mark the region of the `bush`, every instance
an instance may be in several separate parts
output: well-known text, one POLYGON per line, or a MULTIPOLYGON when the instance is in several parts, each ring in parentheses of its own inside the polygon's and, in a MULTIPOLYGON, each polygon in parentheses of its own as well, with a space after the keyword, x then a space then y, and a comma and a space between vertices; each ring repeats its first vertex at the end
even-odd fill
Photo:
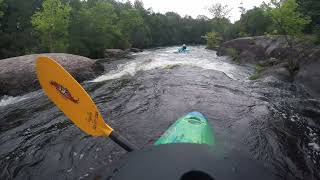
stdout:
POLYGON ((206 40, 207 44, 207 48, 210 49, 214 49, 218 48, 222 40, 221 39, 221 38, 217 32, 208 32, 208 34, 207 32, 205 36, 202 37, 206 40))
POLYGON ((227 48, 226 50, 226 54, 231 57, 232 57, 233 60, 236 60, 237 59, 239 55, 236 49, 234 48, 227 48))
POLYGON ((255 80, 259 78, 261 74, 266 68, 266 67, 260 65, 256 65, 255 68, 255 73, 248 78, 251 80, 255 80))

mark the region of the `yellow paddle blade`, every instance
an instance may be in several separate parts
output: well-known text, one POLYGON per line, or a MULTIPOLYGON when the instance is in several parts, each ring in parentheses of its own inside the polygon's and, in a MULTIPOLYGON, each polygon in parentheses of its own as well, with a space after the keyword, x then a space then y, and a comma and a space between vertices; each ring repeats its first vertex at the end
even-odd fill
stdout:
POLYGON ((113 129, 106 124, 92 99, 77 81, 60 65, 54 60, 44 56, 39 56, 36 61, 36 66, 37 74, 40 84, 47 95, 59 108, 62 112, 76 124, 79 128, 88 134, 95 136, 109 136, 113 129))

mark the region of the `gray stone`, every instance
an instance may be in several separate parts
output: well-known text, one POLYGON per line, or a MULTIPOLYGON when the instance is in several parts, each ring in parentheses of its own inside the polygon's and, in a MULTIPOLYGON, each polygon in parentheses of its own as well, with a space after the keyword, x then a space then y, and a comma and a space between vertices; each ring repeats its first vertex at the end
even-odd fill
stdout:
POLYGON ((125 51, 120 49, 105 49, 104 54, 105 58, 124 58, 128 55, 129 51, 125 51))
POLYGON ((130 51, 135 53, 139 52, 143 52, 143 50, 138 48, 130 48, 130 51))
POLYGON ((320 48, 316 48, 318 49, 311 50, 313 51, 306 57, 300 60, 300 68, 295 78, 296 82, 303 85, 310 94, 317 97, 320 97, 320 48))
POLYGON ((256 61, 256 55, 253 53, 249 51, 245 50, 244 51, 240 53, 237 59, 238 62, 246 64, 247 63, 255 63, 256 61))
POLYGON ((258 63, 258 62, 266 60, 271 57, 282 59, 286 58, 291 52, 292 55, 292 50, 290 53, 287 47, 287 43, 284 37, 282 36, 258 36, 256 37, 250 37, 240 38, 225 42, 225 43, 221 44, 221 45, 217 53, 220 56, 224 55, 228 55, 227 53, 227 49, 229 48, 233 48, 237 50, 241 56, 242 53, 241 61, 245 60, 245 55, 249 55, 248 58, 248 62, 245 63, 258 63))
MULTIPOLYGON (((8 95, 13 96, 19 95, 36 90, 40 88, 40 86, 37 80, 35 68, 35 61, 39 54, 29 55, 16 57, 0 60, 0 96, 4 95, 8 95)), ((47 54, 42 54, 53 58, 59 63, 79 81, 79 82, 93 78, 104 71, 103 66, 91 59, 84 57, 75 55, 59 53, 49 53, 47 54)))
POLYGON ((270 76, 272 76, 276 78, 277 79, 288 82, 291 81, 292 81, 292 77, 290 73, 287 68, 286 68, 282 66, 273 66, 268 68, 266 68, 262 73, 261 71, 260 77, 261 79, 266 78, 270 76))

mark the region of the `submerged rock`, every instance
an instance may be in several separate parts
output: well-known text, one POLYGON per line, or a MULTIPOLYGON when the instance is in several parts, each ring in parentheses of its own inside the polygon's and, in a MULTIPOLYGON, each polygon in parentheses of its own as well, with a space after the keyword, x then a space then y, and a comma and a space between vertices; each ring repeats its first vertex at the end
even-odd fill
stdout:
POLYGON ((103 66, 91 59, 84 57, 70 54, 56 53, 50 53, 46 54, 36 54, 16 57, 0 60, 0 96, 7 95, 14 96, 19 95, 36 90, 40 88, 40 86, 37 80, 35 68, 35 62, 36 58, 40 55, 45 55, 50 57, 54 59, 58 62, 80 82, 86 80, 91 79, 100 74, 104 71, 103 66))
POLYGON ((130 50, 129 48, 130 52, 134 52, 135 53, 139 52, 143 52, 143 50, 138 48, 130 48, 130 50))

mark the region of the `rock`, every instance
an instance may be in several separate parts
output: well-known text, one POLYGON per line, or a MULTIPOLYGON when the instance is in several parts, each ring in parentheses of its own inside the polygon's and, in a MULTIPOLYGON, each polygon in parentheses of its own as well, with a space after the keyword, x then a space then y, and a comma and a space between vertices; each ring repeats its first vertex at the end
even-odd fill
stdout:
POLYGON ((270 58, 264 61, 260 61, 259 64, 259 65, 264 66, 272 66, 277 65, 281 63, 285 63, 284 62, 276 58, 270 58))
POLYGON ((105 49, 104 54, 105 58, 123 58, 127 57, 127 56, 129 52, 127 51, 126 51, 119 49, 105 49))
POLYGON ((300 53, 299 52, 297 49, 291 49, 287 47, 282 47, 280 48, 276 48, 272 50, 268 56, 271 57, 279 59, 285 60, 291 57, 293 57, 298 58, 300 53))
POLYGON ((217 54, 218 56, 222 56, 227 55, 227 50, 228 48, 232 48, 236 49, 236 50, 241 52, 245 50, 249 49, 249 45, 253 43, 254 45, 254 39, 251 37, 247 37, 243 38, 240 38, 228 41, 221 44, 218 50, 217 54))
POLYGON ((245 50, 244 51, 240 53, 236 60, 241 63, 255 63, 256 61, 256 55, 253 53, 249 51, 245 50))
POLYGON ((286 68, 282 66, 273 66, 268 68, 266 68, 262 73, 261 71, 260 77, 261 79, 266 78, 270 76, 276 77, 275 78, 283 81, 288 82, 292 81, 292 77, 290 73, 287 68, 286 68))
POLYGON ((245 62, 246 58, 249 60, 245 63, 258 63, 256 62, 267 60, 267 59, 272 57, 282 59, 286 58, 290 53, 289 53, 285 39, 283 36, 259 36, 255 37, 250 37, 240 38, 225 42, 225 43, 221 44, 221 45, 217 53, 217 55, 221 56, 224 55, 228 55, 227 50, 228 48, 232 48, 236 49, 241 57, 240 58, 241 62, 245 62), (248 55, 248 58, 245 57, 248 55))
POLYGON ((312 50, 308 56, 300 60, 300 65, 299 71, 296 76, 295 79, 296 82, 303 85, 308 92, 312 95, 316 97, 320 97, 320 48, 316 48, 312 50))
POLYGON ((134 52, 135 53, 139 52, 143 52, 143 50, 138 48, 130 48, 130 52, 134 52))
MULTIPOLYGON (((40 87, 36 77, 35 66, 35 60, 40 54, 32 54, 34 55, 29 55, 16 57, 0 60, 0 96, 6 95, 13 96, 19 95, 39 89, 40 87)), ((86 80, 92 79, 99 74, 101 74, 104 70, 103 66, 88 58, 80 56, 68 54, 58 53, 51 53, 47 54, 41 54, 51 57, 61 64, 65 68, 80 82, 86 80)))

